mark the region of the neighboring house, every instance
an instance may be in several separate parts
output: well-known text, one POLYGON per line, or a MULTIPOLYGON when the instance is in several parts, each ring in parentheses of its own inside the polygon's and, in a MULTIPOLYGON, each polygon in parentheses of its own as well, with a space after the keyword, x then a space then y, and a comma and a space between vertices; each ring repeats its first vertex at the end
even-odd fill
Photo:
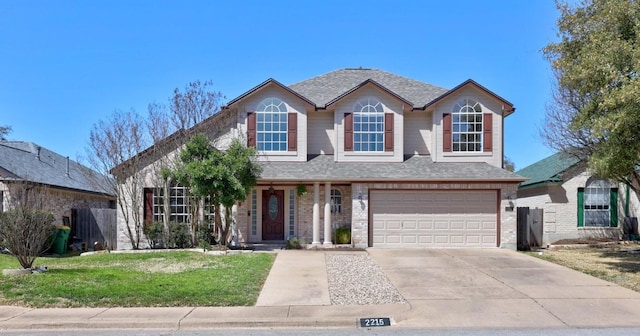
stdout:
MULTIPOLYGON (((85 209, 115 209, 116 198, 113 192, 109 192, 103 176, 80 164, 31 142, 9 141, 0 141, 0 212, 9 210, 11 206, 11 186, 21 182, 30 182, 44 187, 47 194, 47 209, 53 213, 55 220, 55 225, 68 225, 72 228, 71 237, 85 235, 87 240, 102 236, 92 225, 96 224, 96 219, 91 217, 90 211, 84 216, 85 209)), ((115 216, 113 221, 110 225, 115 228, 115 216)), ((105 240, 100 240, 101 245, 105 240)), ((92 240, 85 243, 93 243, 92 240)))
POLYGON ((598 238, 603 237, 621 238, 624 217, 636 217, 640 209, 637 196, 626 185, 594 176, 589 173, 585 163, 574 157, 561 153, 557 153, 516 172, 519 175, 530 179, 521 184, 518 189, 517 207, 543 208, 543 245, 551 244, 557 240, 590 237, 598 238))
MULTIPOLYGON (((379 70, 358 68, 337 70, 288 86, 270 78, 232 100, 217 114, 197 125, 193 131, 206 133, 218 148, 224 149, 231 138, 240 138, 258 149, 263 171, 257 185, 244 201, 234 206, 238 240, 243 243, 282 242, 292 237, 303 238, 314 246, 331 246, 331 234, 336 227, 350 227, 352 234, 352 245, 356 247, 503 247, 516 249, 516 218, 513 204, 518 184, 525 179, 503 169, 503 120, 516 110, 511 103, 470 79, 450 90, 379 70)), ((133 209, 141 212, 147 221, 163 219, 163 191, 153 181, 154 158, 144 170, 147 175, 144 209, 133 209)), ((172 220, 188 221, 186 191, 179 185, 171 189, 172 220)), ((124 226, 120 225, 120 247, 127 243, 124 226)))

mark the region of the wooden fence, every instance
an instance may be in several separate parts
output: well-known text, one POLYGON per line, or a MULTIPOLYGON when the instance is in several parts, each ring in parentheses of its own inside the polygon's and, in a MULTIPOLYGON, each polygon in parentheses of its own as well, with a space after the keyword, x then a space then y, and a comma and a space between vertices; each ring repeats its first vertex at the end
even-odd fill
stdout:
POLYGON ((88 248, 93 248, 95 241, 102 245, 108 244, 108 247, 113 250, 117 249, 117 215, 115 209, 91 208, 75 209, 75 230, 74 235, 76 241, 88 244, 88 248))
POLYGON ((528 207, 517 207, 517 250, 529 250, 535 247, 541 247, 543 243, 543 209, 531 209, 528 207))

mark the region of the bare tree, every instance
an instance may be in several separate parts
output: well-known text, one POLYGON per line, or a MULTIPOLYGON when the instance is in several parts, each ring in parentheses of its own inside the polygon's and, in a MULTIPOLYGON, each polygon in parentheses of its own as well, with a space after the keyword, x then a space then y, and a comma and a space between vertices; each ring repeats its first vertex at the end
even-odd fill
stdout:
POLYGON ((171 119, 176 130, 189 129, 220 110, 220 102, 224 97, 220 92, 210 90, 210 87, 214 85, 212 81, 201 82, 197 80, 186 85, 183 92, 178 89, 174 89, 174 94, 171 100, 171 119))
POLYGON ((22 268, 27 269, 31 268, 37 257, 51 245, 51 239, 55 230, 53 214, 49 211, 49 205, 47 201, 47 187, 23 181, 8 183, 9 201, 9 210, 0 215, 0 244, 16 257, 22 268))
POLYGON ((145 132, 145 123, 142 117, 133 110, 126 111, 117 110, 105 121, 99 121, 91 130, 88 150, 88 159, 92 167, 99 172, 114 177, 109 180, 111 189, 117 196, 117 203, 126 228, 126 234, 134 250, 140 248, 143 225, 143 215, 141 211, 143 205, 144 167, 144 162, 139 154, 148 146, 149 142, 145 132))
POLYGON ((11 126, 0 126, 0 141, 4 141, 7 140, 6 137, 12 130, 11 126))
MULTIPOLYGON (((221 106, 221 102, 224 97, 221 93, 211 89, 212 81, 201 82, 197 80, 187 84, 182 91, 175 87, 173 96, 168 99, 169 104, 151 103, 148 107, 148 114, 147 127, 153 141, 151 150, 156 161, 152 165, 154 184, 161 187, 164 195, 163 202, 163 224, 165 235, 168 231, 171 212, 169 195, 171 186, 176 182, 172 180, 171 172, 179 165, 179 157, 175 154, 176 150, 184 144, 193 133, 194 127, 206 119, 219 112, 221 106)), ((199 216, 203 201, 192 195, 189 205, 192 220, 191 229, 194 240, 199 221, 199 216)))

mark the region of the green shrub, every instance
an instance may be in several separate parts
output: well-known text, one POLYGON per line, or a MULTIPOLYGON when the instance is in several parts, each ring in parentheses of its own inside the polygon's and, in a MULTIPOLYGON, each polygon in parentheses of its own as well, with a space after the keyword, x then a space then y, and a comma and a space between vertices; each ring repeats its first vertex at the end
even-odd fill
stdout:
POLYGON ((169 230, 167 240, 167 247, 176 248, 186 248, 193 247, 192 238, 190 234, 188 225, 189 224, 185 223, 169 222, 169 230))
POLYGON ((163 223, 159 222, 152 222, 152 223, 143 227, 143 232, 149 242, 150 248, 160 248, 164 247, 164 228, 163 223))
POLYGON ((336 244, 350 244, 351 242, 351 229, 348 227, 340 227, 335 230, 333 239, 333 243, 336 244))
POLYGON ((293 237, 288 240, 287 240, 285 248, 288 249, 303 249, 306 244, 306 242, 304 239, 295 237, 293 237))

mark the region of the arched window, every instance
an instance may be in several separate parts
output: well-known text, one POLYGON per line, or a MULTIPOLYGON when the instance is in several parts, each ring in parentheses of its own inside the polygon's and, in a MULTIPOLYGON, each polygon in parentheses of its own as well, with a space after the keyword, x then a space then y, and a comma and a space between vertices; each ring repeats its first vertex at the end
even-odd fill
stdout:
POLYGON ((277 98, 267 98, 258 105, 256 111, 257 118, 256 123, 256 131, 257 139, 256 146, 259 151, 287 151, 287 130, 288 112, 286 104, 277 98))
POLYGON ((353 151, 384 151, 384 136, 385 132, 384 121, 385 120, 384 109, 381 103, 376 98, 366 98, 357 102, 354 107, 353 120, 353 151))
POLYGON ((469 98, 461 99, 453 108, 452 113, 452 150, 455 152, 481 152, 483 149, 483 143, 482 139, 483 131, 483 117, 481 105, 476 101, 469 98))
POLYGON ((331 192, 331 197, 330 201, 331 211, 332 214, 340 214, 342 211, 342 196, 340 190, 336 189, 332 189, 331 192))
POLYGON ((584 204, 583 208, 584 214, 584 226, 593 227, 607 227, 611 225, 611 193, 611 186, 609 181, 592 177, 587 182, 584 189, 584 204))

